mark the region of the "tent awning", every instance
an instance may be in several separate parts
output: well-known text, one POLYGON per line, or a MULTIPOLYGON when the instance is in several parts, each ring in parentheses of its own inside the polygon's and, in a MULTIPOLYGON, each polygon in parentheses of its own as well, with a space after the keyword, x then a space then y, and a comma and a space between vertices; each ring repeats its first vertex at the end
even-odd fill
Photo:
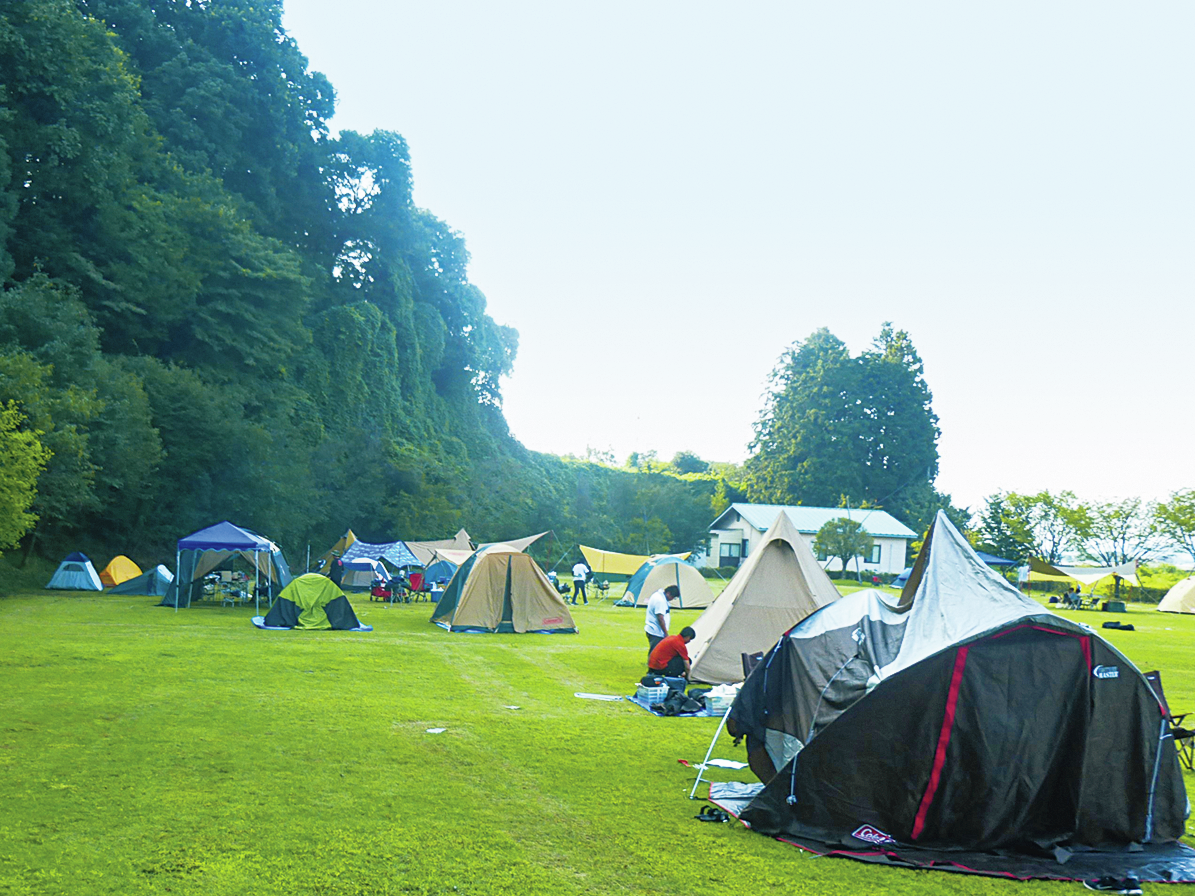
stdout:
POLYGON ((269 539, 225 521, 196 532, 178 541, 178 549, 202 551, 209 550, 244 551, 269 551, 276 548, 269 539))

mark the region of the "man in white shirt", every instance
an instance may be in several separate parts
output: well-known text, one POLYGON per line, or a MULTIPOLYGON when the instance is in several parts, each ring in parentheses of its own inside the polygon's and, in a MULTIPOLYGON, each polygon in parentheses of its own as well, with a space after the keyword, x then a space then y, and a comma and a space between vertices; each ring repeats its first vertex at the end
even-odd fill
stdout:
POLYGON ((579 561, 572 567, 573 581, 573 591, 571 603, 575 606, 579 595, 587 606, 588 603, 585 588, 586 579, 589 571, 584 562, 579 561))
POLYGON ((656 591, 649 598, 646 605, 645 631, 649 646, 648 653, 650 658, 651 652, 660 641, 669 634, 670 611, 669 600, 678 599, 680 595, 679 587, 675 585, 670 585, 665 588, 656 591))

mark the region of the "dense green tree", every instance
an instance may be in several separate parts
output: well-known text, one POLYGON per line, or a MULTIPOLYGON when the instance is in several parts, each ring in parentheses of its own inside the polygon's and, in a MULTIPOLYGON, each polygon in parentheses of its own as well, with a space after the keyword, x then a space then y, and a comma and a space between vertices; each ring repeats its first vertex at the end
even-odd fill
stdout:
POLYGON ((1090 559, 1108 566, 1116 566, 1136 560, 1145 560, 1160 551, 1163 541, 1158 530, 1154 512, 1139 498, 1092 502, 1085 507, 1084 523, 1079 533, 1083 553, 1090 559))
POLYGON ((1195 563, 1195 489, 1186 489, 1172 492, 1168 500, 1157 504, 1154 511, 1155 525, 1157 529, 1173 548, 1186 552, 1195 563))
POLYGON ((745 467, 746 488, 751 500, 768 503, 838 506, 844 499, 856 507, 866 502, 899 512, 904 502, 911 503, 918 487, 931 485, 937 473, 937 418, 932 409, 932 397, 923 375, 923 365, 907 334, 886 323, 871 349, 853 358, 845 345, 824 328, 787 350, 771 377, 770 388, 745 467))
POLYGON ((13 400, 0 406, 0 551, 14 547, 36 521, 38 517, 29 511, 37 493, 37 481, 49 457, 49 451, 39 442, 38 433, 21 428, 24 419, 13 400))
POLYGON ((826 521, 815 535, 813 547, 818 556, 839 558, 844 575, 849 569, 849 564, 852 559, 869 555, 873 546, 872 538, 866 531, 861 522, 844 517, 840 517, 826 521))

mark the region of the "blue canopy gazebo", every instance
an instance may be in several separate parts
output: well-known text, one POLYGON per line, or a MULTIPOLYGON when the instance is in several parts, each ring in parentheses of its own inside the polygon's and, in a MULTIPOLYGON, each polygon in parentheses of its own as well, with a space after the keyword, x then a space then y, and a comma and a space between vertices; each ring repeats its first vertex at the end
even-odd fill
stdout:
POLYGON ((265 578, 272 598, 275 583, 284 588, 293 578, 280 548, 267 538, 225 521, 196 532, 178 541, 176 557, 176 575, 160 605, 188 608, 193 600, 202 598, 203 576, 218 568, 234 555, 252 564, 255 570, 255 606, 258 610, 258 592, 261 579, 265 578))

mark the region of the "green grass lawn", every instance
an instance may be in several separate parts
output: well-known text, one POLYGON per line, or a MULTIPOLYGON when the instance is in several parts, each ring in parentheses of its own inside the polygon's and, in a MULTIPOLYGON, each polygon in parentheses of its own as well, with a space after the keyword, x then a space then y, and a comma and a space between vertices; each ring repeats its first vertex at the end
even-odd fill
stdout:
MULTIPOLYGON (((0 599, 0 894, 228 894, 753 893, 975 893, 1077 889, 1077 884, 1023 884, 814 858, 734 824, 710 825, 691 820, 702 804, 686 800, 693 774, 676 760, 700 761, 717 724, 715 719, 657 719, 629 704, 577 700, 574 691, 629 694, 646 661, 641 612, 592 603, 574 611, 581 631, 575 636, 451 635, 429 624, 430 606, 354 602, 371 634, 262 632, 250 625, 251 610, 204 605, 174 613, 150 599, 26 591, 0 599)), ((1195 708, 1195 665, 1189 649, 1195 621, 1134 606, 1126 617, 1139 631, 1106 635, 1143 668, 1160 668, 1175 708, 1195 708)), ((1112 617, 1089 612, 1068 614, 1091 625, 1112 617)), ((718 755, 744 759, 726 737, 718 755)), ((674 612, 674 626, 697 616, 674 612)))

